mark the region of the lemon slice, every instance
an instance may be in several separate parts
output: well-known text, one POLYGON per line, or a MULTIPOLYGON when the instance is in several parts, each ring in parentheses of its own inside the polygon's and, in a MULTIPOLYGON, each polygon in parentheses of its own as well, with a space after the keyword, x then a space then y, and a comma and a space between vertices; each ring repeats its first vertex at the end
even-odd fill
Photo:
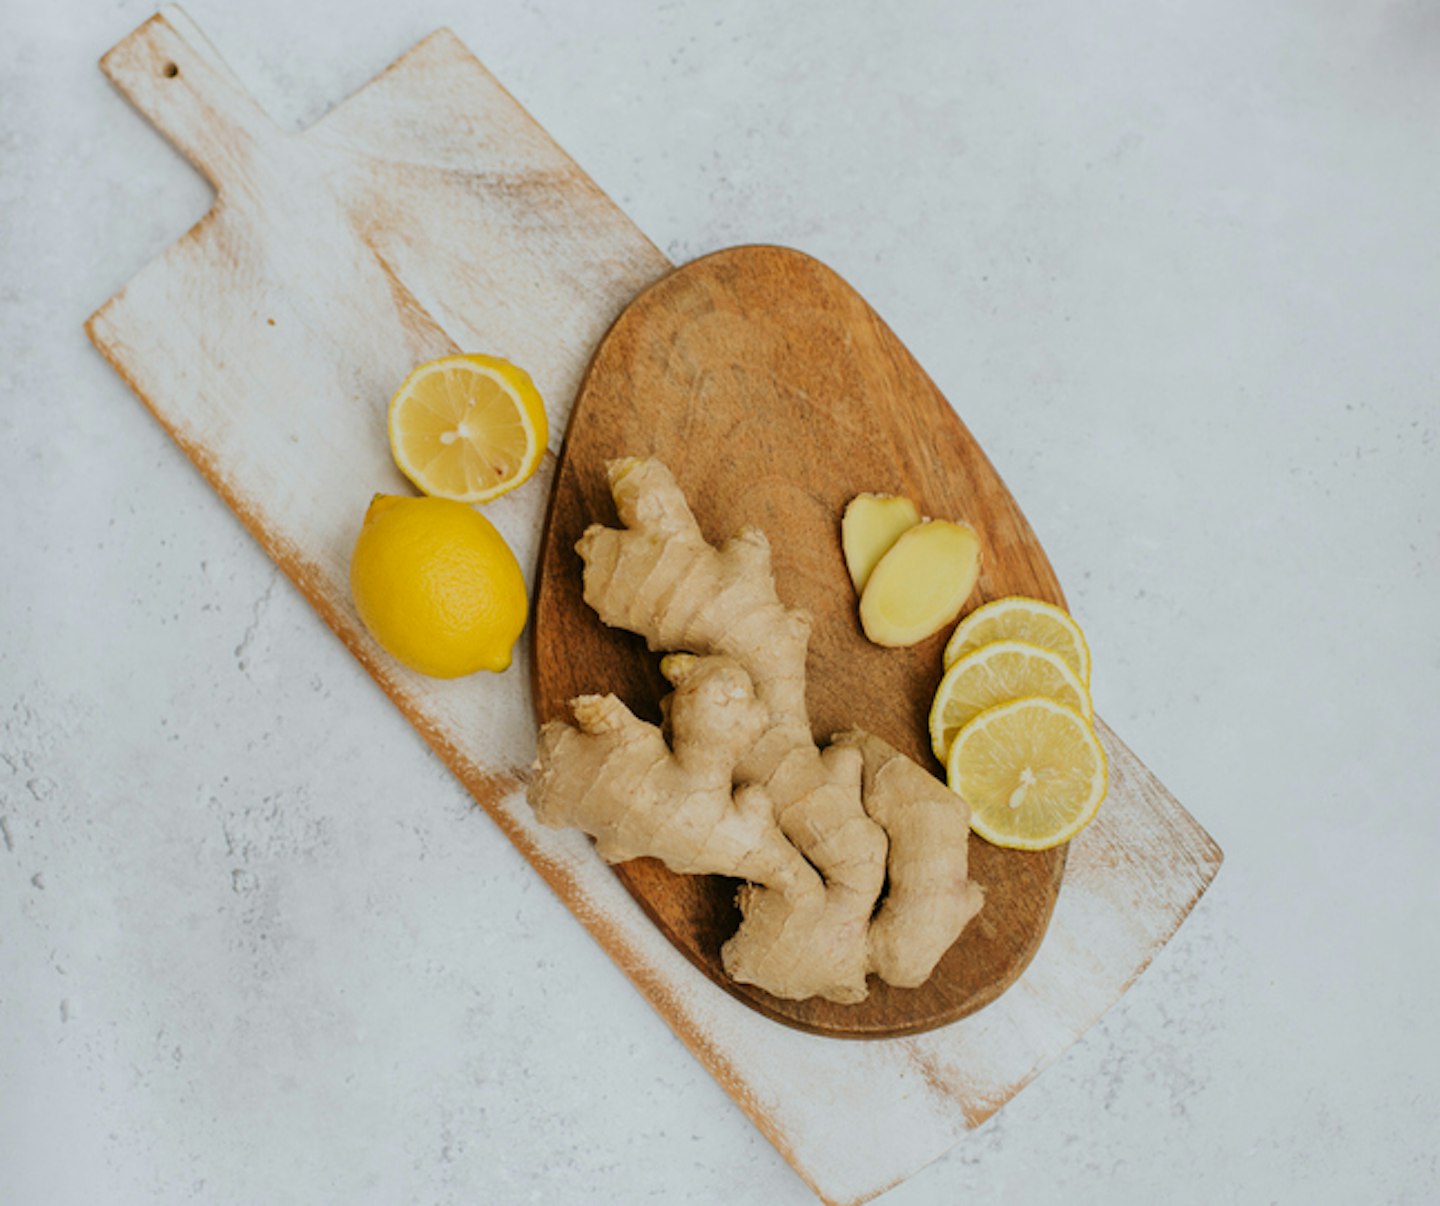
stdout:
POLYGON ((443 357, 418 367, 406 378, 390 403, 388 424, 391 449, 398 468, 425 494, 467 503, 487 502, 519 486, 535 472, 547 444, 548 426, 542 400, 529 376, 521 368, 496 357, 472 354, 443 357))
POLYGON ((986 603, 966 616, 956 628, 945 649, 944 665, 948 668, 967 653, 988 643, 1005 640, 1019 640, 1051 651, 1064 659, 1087 687, 1090 679, 1090 652, 1082 632, 1071 616, 1059 607, 1032 598, 1012 596, 986 603))
POLYGON ((949 786, 971 805, 971 830, 994 845, 1027 850, 1048 849, 1071 839, 1094 817, 1107 791, 1107 761, 1091 726, 1079 712, 1045 697, 1018 699, 984 711, 961 729, 953 744, 947 766, 949 786))
POLYGON ((983 710, 1021 697, 1045 696, 1074 709, 1088 720, 1092 712, 1088 692, 1070 665, 1054 652, 1020 641, 999 641, 977 648, 954 663, 941 680, 930 712, 929 723, 932 746, 939 761, 945 763, 956 733, 983 710))

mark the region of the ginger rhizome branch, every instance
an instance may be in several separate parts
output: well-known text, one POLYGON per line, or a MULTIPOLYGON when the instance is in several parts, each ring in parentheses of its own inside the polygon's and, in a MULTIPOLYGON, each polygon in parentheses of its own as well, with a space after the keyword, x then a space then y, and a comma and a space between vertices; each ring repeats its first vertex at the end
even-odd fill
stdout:
POLYGON ((614 695, 581 697, 571 704, 577 726, 546 725, 540 737, 540 771, 532 798, 539 819, 553 826, 574 825, 593 835, 601 857, 612 863, 643 856, 659 857, 671 871, 683 874, 727 874, 799 894, 820 892, 819 878, 776 826, 768 797, 759 787, 732 788, 734 766, 763 730, 768 720, 746 673, 732 659, 674 654, 662 660, 662 672, 675 689, 669 703, 673 750, 657 727, 640 720, 614 695))
POLYGON ((647 854, 681 873, 721 873, 746 880, 737 897, 743 922, 721 951, 727 974, 786 999, 819 996, 850 1004, 865 999, 869 972, 906 987, 921 983, 979 906, 979 892, 964 876, 968 812, 962 802, 919 767, 874 738, 856 733, 822 750, 812 738, 805 701, 805 663, 811 618, 777 598, 765 534, 746 528, 717 548, 707 542, 671 473, 657 460, 629 460, 608 466, 622 529, 591 526, 576 546, 584 562, 584 598, 606 624, 641 634, 653 651, 684 651, 661 662, 674 691, 667 703, 671 741, 611 696, 573 700, 576 726, 554 721, 542 728, 530 798, 540 819, 551 825, 575 824, 595 837, 600 854, 612 863, 647 854), (890 891, 876 914, 888 867, 890 891))
POLYGON ((970 810, 947 786, 879 738, 857 729, 835 736, 834 747, 858 749, 863 757, 862 790, 865 810, 889 835, 888 884, 885 898, 870 927, 868 938, 872 970, 888 983, 901 987, 919 987, 982 905, 982 891, 968 879, 968 843, 970 810))

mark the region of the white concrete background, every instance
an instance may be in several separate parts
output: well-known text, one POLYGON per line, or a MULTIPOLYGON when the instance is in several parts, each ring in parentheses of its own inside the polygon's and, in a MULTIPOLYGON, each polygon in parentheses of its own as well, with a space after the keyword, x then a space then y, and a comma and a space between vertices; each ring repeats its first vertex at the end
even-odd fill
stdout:
MULTIPOLYGON (((411 3, 189 0, 188 10, 281 123, 303 127, 435 26, 449 23, 666 252, 680 260, 740 240, 790 242, 833 263, 890 319, 987 447, 1046 543, 1096 649, 1096 705, 1222 843, 1228 860, 1211 894, 1127 998, 1073 1051, 967 1142, 884 1198, 887 1206, 982 1200, 1013 1203, 1422 1202, 1440 1200, 1440 947, 1440 799, 1440 14, 1431 2, 942 3, 411 3)), ((808 1202, 811 1196, 442 769, 84 340, 81 320, 208 208, 208 188, 106 84, 94 60, 150 13, 147 3, 49 0, 0 13, 0 1203, 808 1202)))

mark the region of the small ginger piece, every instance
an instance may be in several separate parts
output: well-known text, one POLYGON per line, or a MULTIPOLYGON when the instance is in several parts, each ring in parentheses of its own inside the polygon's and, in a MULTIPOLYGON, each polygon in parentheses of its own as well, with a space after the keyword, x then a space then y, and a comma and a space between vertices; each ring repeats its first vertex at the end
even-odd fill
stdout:
POLYGON ((921 516, 914 503, 908 498, 882 494, 862 493, 851 500, 844 512, 842 520, 842 548, 848 571, 857 592, 862 592, 875 566, 902 533, 920 523, 921 516))
POLYGON ((931 519, 904 531, 876 565, 860 598, 860 621, 867 637, 878 645, 895 647, 913 645, 937 632, 955 620, 978 580, 982 552, 977 532, 967 524, 931 519))
POLYGON ((943 952, 937 934, 955 929, 954 916, 973 913, 973 890, 963 877, 966 824, 930 826, 932 780, 913 809, 894 798, 918 783, 897 769, 885 770, 861 741, 816 748, 805 703, 805 666, 811 619, 805 612, 786 607, 776 593, 767 538, 756 529, 744 529, 717 548, 706 541, 671 473, 659 461, 628 459, 607 467, 622 529, 592 525, 577 544, 584 567, 584 598, 604 622, 643 635, 652 651, 688 651, 662 659, 661 669, 676 690, 662 702, 674 743, 609 696, 586 696, 572 702, 577 725, 554 722, 543 727, 529 797, 540 819, 550 825, 576 824, 595 837, 600 854, 612 862, 649 854, 679 873, 723 873, 745 879, 737 897, 742 924, 720 953, 728 975, 782 998, 858 1002, 867 996, 867 976, 884 968, 918 984, 943 952), (890 866, 896 900, 875 913, 895 847, 884 826, 896 823, 902 853, 932 843, 945 849, 946 871, 926 871, 932 860, 905 854, 904 867, 890 866), (928 903, 950 885, 950 912, 928 903), (867 779, 877 791, 877 812, 864 799, 867 779), (913 924, 923 931, 911 950, 905 934, 913 924), (945 912, 944 928, 924 919, 945 912), (953 874, 958 841, 960 879, 953 874))

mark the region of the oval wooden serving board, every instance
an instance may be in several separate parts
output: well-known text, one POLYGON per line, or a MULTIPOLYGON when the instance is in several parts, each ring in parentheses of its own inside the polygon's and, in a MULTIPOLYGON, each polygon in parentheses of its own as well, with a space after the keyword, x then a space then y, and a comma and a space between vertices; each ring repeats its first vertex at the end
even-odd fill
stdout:
MULTIPOLYGON (((642 716, 659 722, 658 700, 668 689, 641 637, 605 627, 583 601, 576 541, 591 522, 617 523, 603 468, 615 456, 656 455, 671 467, 708 538, 716 543, 749 523, 768 533, 781 600, 808 609, 815 619, 807 667, 810 717, 818 739, 856 725, 877 734, 943 777, 929 749, 926 715, 941 672, 945 632, 909 650, 880 649, 863 638, 840 546, 840 517, 847 501, 862 490, 906 495, 927 515, 967 520, 982 534, 984 571, 967 608, 1000 596, 1022 594, 1065 604, 1055 574, 1014 499, 942 394, 870 306, 834 272, 801 252, 754 245, 716 253, 677 270, 639 295, 601 341, 577 399, 555 480, 536 593, 534 678, 537 719, 569 718, 568 701, 579 694, 614 692, 642 716)), ((733 879, 674 875, 653 859, 639 859, 615 867, 624 884, 673 943, 716 984, 767 1016, 804 1030, 844 1037, 883 1037, 924 1031, 968 1015, 998 997, 1023 972, 1043 937, 1062 878, 1066 849, 1029 854, 998 849, 972 838, 971 875, 986 891, 985 906, 921 989, 895 989, 872 977, 870 997, 858 1005, 783 1000, 725 977, 718 951, 738 925, 733 879)))

